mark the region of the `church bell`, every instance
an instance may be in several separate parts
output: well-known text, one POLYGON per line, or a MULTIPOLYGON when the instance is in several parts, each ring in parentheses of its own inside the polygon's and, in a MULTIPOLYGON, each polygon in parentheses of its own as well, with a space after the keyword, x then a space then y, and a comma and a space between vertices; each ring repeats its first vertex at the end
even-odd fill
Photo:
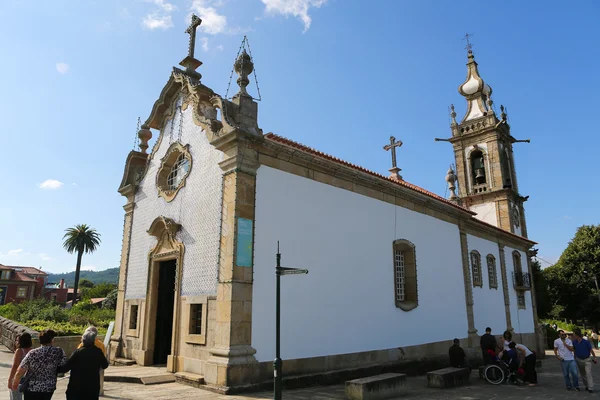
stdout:
POLYGON ((478 184, 483 183, 485 183, 485 174, 483 168, 477 168, 475 171, 475 179, 478 184))

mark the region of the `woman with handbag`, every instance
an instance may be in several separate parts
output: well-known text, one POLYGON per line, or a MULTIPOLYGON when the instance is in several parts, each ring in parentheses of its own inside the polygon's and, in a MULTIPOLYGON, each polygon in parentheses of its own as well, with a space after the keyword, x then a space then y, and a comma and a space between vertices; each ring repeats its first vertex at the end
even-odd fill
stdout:
POLYGON ((21 363, 12 383, 11 389, 23 392, 25 400, 50 400, 56 388, 57 376, 57 369, 68 361, 64 351, 60 348, 52 346, 56 333, 52 330, 46 330, 41 333, 39 338, 41 347, 29 351, 21 363))
POLYGON ((28 333, 23 333, 17 337, 16 347, 17 347, 13 358, 13 362, 8 381, 8 387, 10 391, 10 400, 22 400, 22 393, 17 390, 11 390, 12 382, 15 375, 20 364, 26 355, 31 349, 32 345, 32 336, 28 333))

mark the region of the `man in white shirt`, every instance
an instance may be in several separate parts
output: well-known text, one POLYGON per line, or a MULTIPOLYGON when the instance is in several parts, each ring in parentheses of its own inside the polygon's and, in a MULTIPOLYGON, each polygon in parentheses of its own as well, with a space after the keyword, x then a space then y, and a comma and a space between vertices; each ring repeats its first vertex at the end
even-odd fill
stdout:
POLYGON ((577 365, 574 358, 573 351, 574 350, 573 345, 570 339, 568 339, 566 334, 563 330, 559 330, 559 338, 554 341, 554 352, 557 357, 561 361, 562 369, 567 390, 572 390, 573 388, 577 391, 579 391, 578 372, 577 365))

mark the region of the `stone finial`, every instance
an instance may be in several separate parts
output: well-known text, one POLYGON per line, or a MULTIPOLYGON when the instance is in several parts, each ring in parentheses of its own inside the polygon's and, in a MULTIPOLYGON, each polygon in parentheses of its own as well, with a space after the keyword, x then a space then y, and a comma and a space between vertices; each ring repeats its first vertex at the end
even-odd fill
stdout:
POLYGON ((446 181, 448 185, 448 189, 450 190, 449 200, 454 201, 458 201, 459 198, 456 193, 456 182, 457 178, 452 167, 450 167, 445 178, 446 181))
POLYGON ((457 115, 455 111, 455 108, 453 104, 451 104, 450 109, 451 110, 450 115, 452 119, 452 125, 457 125, 456 117, 457 115))
POLYGON ((141 152, 145 154, 147 153, 148 143, 148 142, 152 137, 152 133, 150 130, 148 125, 144 124, 143 124, 138 132, 138 138, 140 139, 139 146, 141 152))
POLYGON ((507 121, 507 109, 502 105, 500 106, 501 112, 501 117, 502 121, 507 121))
POLYGON ((252 73, 254 69, 254 65, 251 58, 248 54, 244 48, 234 64, 234 69, 238 76, 237 83, 240 88, 239 92, 235 96, 250 96, 247 92, 246 88, 249 83, 248 76, 252 73))

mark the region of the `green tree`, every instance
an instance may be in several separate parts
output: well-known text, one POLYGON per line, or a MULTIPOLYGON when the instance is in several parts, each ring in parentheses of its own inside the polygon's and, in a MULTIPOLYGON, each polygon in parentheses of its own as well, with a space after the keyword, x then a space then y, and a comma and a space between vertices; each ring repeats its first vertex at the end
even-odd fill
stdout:
POLYGON ((74 292, 73 305, 75 305, 77 301, 77 297, 81 264, 83 253, 93 253, 101 243, 100 236, 96 231, 85 224, 79 224, 72 228, 68 228, 63 238, 64 240, 63 247, 71 254, 75 252, 77 253, 77 260, 74 284, 74 292))
POLYGON ((535 287, 535 293, 537 304, 537 309, 538 317, 543 318, 547 318, 549 314, 552 309, 552 303, 548 291, 548 284, 542 270, 540 261, 534 259, 531 264, 532 270, 533 279, 535 287))
POLYGON ((79 285, 82 288, 92 288, 94 287, 94 283, 88 279, 83 278, 83 279, 80 280, 79 285))
POLYGON ((595 283, 595 278, 600 278, 600 225, 585 225, 578 228, 575 235, 568 245, 555 265, 544 270, 543 275, 547 283, 548 293, 552 304, 550 314, 556 318, 580 319, 584 318, 596 322, 600 321, 600 302, 595 283))

